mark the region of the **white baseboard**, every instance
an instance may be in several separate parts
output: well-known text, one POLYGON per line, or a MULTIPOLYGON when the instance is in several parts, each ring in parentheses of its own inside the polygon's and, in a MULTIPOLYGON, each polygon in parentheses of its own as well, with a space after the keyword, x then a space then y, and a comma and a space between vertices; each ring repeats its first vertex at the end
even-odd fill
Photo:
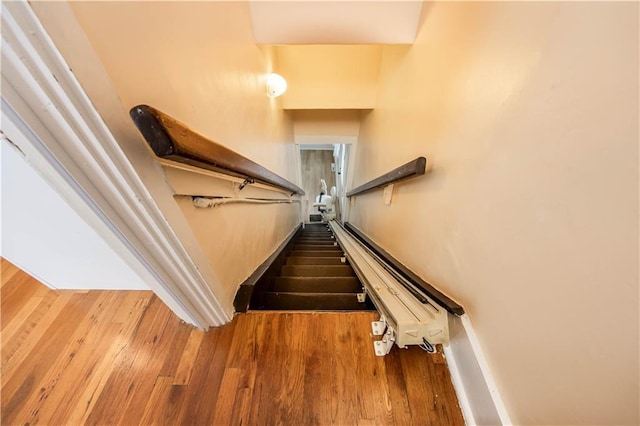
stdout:
POLYGON ((479 343, 470 321, 466 315, 459 317, 449 315, 450 344, 444 348, 444 352, 461 409, 467 425, 511 425, 512 423, 498 391, 496 384, 490 372, 479 343))

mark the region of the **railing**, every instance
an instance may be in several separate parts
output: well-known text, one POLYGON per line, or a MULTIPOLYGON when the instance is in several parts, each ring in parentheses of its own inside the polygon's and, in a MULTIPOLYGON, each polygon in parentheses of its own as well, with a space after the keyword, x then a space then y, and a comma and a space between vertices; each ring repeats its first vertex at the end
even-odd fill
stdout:
POLYGON ((182 123, 150 106, 140 105, 130 109, 130 116, 148 144, 158 157, 245 179, 243 186, 256 181, 282 189, 295 194, 304 195, 304 191, 294 184, 247 158, 219 144, 214 142, 195 132, 182 123))
MULTIPOLYGON (((452 314, 457 315, 464 315, 464 308, 422 279, 370 239, 364 233, 354 226, 349 223, 345 223, 344 226, 346 230, 386 263, 393 267, 395 271, 407 280, 421 292, 422 292, 432 299, 452 314)), ((426 302, 422 296, 408 285, 407 290, 413 294, 417 299, 426 304, 426 302)))
POLYGON ((420 157, 395 169, 352 190, 347 193, 346 196, 350 197, 364 193, 378 188, 387 186, 398 182, 404 180, 422 175, 424 175, 426 166, 426 157, 420 157))

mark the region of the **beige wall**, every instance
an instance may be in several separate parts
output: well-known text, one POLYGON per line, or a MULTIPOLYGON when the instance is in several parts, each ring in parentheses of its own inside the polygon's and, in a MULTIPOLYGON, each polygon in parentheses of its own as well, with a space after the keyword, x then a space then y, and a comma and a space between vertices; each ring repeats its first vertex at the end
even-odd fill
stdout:
POLYGON ((515 424, 543 425, 578 424, 638 424, 638 414, 638 50, 638 3, 489 3, 426 3, 421 28, 414 47, 384 47, 376 110, 363 116, 356 162, 355 186, 418 156, 427 156, 430 165, 428 175, 396 186, 392 205, 384 206, 381 191, 357 198, 350 219, 417 273, 462 303, 468 312, 510 415, 515 424))
POLYGON ((293 162, 294 154, 291 118, 280 107, 278 99, 271 99, 266 96, 266 74, 274 70, 276 63, 275 48, 259 47, 253 41, 250 12, 248 2, 71 2, 76 16, 105 67, 124 106, 130 108, 141 103, 146 103, 178 119, 196 131, 244 155, 277 173, 291 179, 295 177, 293 162))
POLYGON ((255 205, 231 204, 206 209, 194 207, 190 196, 176 196, 176 200, 184 213, 213 268, 219 280, 226 285, 224 294, 219 296, 222 303, 226 305, 232 305, 239 284, 243 282, 275 249, 274 242, 282 242, 300 222, 299 204, 277 204, 255 205))
POLYGON ((232 306, 238 285, 246 280, 255 270, 274 250, 279 243, 285 240, 300 222, 300 202, 288 204, 227 204, 211 208, 196 208, 193 204, 192 196, 232 198, 238 196, 260 200, 290 201, 290 194, 285 191, 275 191, 269 185, 255 184, 248 185, 239 191, 238 187, 242 182, 242 178, 231 178, 214 172, 195 170, 190 166, 169 162, 163 162, 165 175, 175 194, 175 198, 193 233, 216 275, 216 280, 222 284, 222 289, 216 294, 224 306, 232 306))
POLYGON ((276 67, 275 48, 257 47, 253 40, 248 2, 36 2, 32 6, 132 162, 139 166, 137 170, 178 235, 228 313, 233 312, 232 301, 237 287, 262 261, 266 259, 296 225, 299 209, 297 205, 264 206, 248 205, 225 206, 215 211, 197 211, 180 200, 176 203, 160 167, 151 160, 149 151, 125 112, 137 104, 148 104, 178 119, 196 131, 234 150, 293 182, 297 174, 292 119, 282 110, 280 100, 266 97, 265 75, 276 67))
POLYGON ((298 110, 292 111, 294 123, 294 134, 297 136, 356 136, 359 134, 360 118, 360 110, 353 110, 347 109, 345 110, 298 110))
POLYGON ((277 47, 278 65, 277 70, 288 82, 287 92, 282 96, 284 109, 353 109, 374 108, 376 98, 376 90, 382 47, 378 45, 288 45, 277 47))

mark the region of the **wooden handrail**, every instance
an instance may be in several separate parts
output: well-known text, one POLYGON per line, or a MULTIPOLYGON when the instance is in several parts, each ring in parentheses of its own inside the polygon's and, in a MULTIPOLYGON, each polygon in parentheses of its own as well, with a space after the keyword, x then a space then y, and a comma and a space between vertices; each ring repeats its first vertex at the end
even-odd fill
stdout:
POLYGON ((304 195, 304 191, 294 184, 247 158, 191 130, 187 126, 173 118, 147 105, 140 105, 130 109, 130 116, 148 144, 156 155, 160 157, 233 176, 248 179, 249 183, 253 180, 287 190, 293 194, 304 195))
POLYGON ((410 178, 422 175, 424 175, 427 161, 425 157, 418 157, 418 158, 399 167, 350 191, 345 196, 350 197, 357 195, 404 180, 410 178))
POLYGON ((421 278, 382 248, 374 242, 365 234, 360 230, 349 223, 345 223, 344 227, 347 231, 361 242, 385 262, 417 288, 452 314, 460 316, 464 314, 464 308, 421 278))

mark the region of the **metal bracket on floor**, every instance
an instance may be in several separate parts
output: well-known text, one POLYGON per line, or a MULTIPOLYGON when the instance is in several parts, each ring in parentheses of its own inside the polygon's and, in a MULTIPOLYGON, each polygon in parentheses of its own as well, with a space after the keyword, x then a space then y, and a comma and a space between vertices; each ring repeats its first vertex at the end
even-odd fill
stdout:
POLYGON ((376 356, 383 356, 387 355, 390 351, 395 341, 395 332, 391 327, 387 327, 387 330, 382 340, 374 342, 374 348, 376 356))
POLYGON ((371 323, 372 327, 372 331, 374 336, 379 336, 383 335, 386 329, 387 325, 386 321, 383 315, 380 319, 379 321, 374 321, 371 323))

